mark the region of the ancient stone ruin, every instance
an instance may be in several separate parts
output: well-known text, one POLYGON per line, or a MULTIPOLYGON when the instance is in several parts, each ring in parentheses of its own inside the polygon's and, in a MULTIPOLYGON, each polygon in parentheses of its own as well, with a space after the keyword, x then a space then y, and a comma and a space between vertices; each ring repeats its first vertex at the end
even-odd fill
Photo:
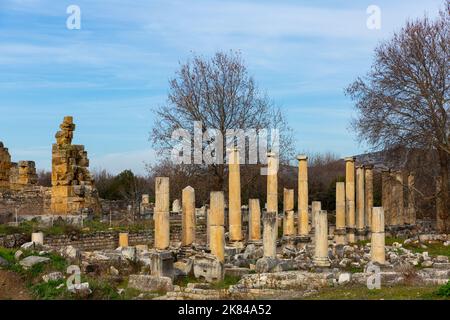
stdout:
POLYGON ((93 180, 88 169, 89 165, 88 157, 83 145, 72 145, 73 134, 75 129, 75 125, 71 116, 66 116, 64 120, 55 136, 57 141, 52 148, 52 187, 51 210, 53 214, 76 214, 85 209, 91 209, 99 207, 97 191, 94 186, 93 180))

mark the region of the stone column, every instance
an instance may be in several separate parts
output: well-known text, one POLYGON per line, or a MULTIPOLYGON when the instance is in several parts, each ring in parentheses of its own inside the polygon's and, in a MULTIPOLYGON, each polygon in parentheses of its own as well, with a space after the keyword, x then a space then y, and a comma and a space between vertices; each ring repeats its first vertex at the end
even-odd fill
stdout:
POLYGON ((261 239, 261 212, 259 199, 250 199, 249 202, 249 241, 252 242, 259 242, 261 239))
POLYGON ((35 243, 36 244, 40 245, 44 245, 44 234, 41 232, 35 232, 37 233, 32 233, 31 237, 31 241, 35 243))
POLYGON ((242 241, 242 225, 241 202, 241 194, 240 175, 240 171, 239 152, 238 148, 231 148, 229 155, 229 184, 228 188, 229 194, 229 205, 228 209, 229 213, 229 237, 232 242, 242 241))
POLYGON ((382 181, 382 205, 384 213, 385 223, 386 227, 392 225, 392 197, 391 176, 390 171, 389 169, 385 169, 381 171, 382 181))
POLYGON ((295 230, 294 213, 293 208, 294 210, 294 189, 288 189, 284 188, 284 192, 283 211, 284 215, 283 228, 283 235, 286 237, 290 237, 295 235, 295 230))
POLYGON ((160 250, 164 250, 168 248, 170 244, 170 214, 169 191, 169 177, 156 177, 155 196, 154 220, 155 226, 155 248, 160 250))
POLYGON ((385 264, 385 228, 384 215, 384 211, 382 207, 373 207, 372 213, 371 234, 371 261, 376 262, 380 264, 385 264))
POLYGON ((224 262, 225 241, 224 218, 224 193, 221 191, 217 191, 215 192, 211 192, 210 197, 209 227, 210 233, 210 249, 212 254, 217 257, 218 261, 224 262))
POLYGON ((277 225, 277 216, 276 212, 265 212, 263 216, 263 245, 264 257, 276 258, 276 252, 277 232, 278 234, 277 225))
POLYGON ((445 221, 443 217, 445 213, 445 203, 443 203, 442 199, 440 196, 442 188, 442 178, 443 177, 440 176, 436 177, 436 229, 440 232, 445 232, 446 230, 446 225, 445 221))
POLYGON ((278 159, 276 153, 267 153, 268 160, 267 185, 267 212, 275 212, 277 217, 276 222, 277 222, 276 227, 278 231, 278 181, 277 177, 278 169, 278 159))
POLYGON ((336 185, 336 227, 334 232, 336 244, 346 244, 346 236, 345 213, 345 182, 337 182, 336 185))
POLYGON ((415 225, 416 223, 415 199, 415 189, 414 191, 415 185, 415 176, 413 172, 410 172, 408 176, 408 221, 407 223, 411 225, 415 225))
POLYGON ((143 194, 142 197, 142 199, 141 203, 144 204, 150 204, 150 199, 148 194, 143 194))
POLYGON ((298 231, 299 237, 309 241, 309 229, 308 206, 308 181, 307 160, 307 156, 303 155, 299 155, 297 156, 299 172, 298 173, 298 231))
POLYGON ((192 245, 195 241, 196 233, 195 200, 195 190, 190 186, 188 186, 182 190, 182 246, 188 246, 192 245))
POLYGON ((393 180, 394 178, 392 192, 394 208, 392 218, 392 225, 399 226, 403 225, 404 206, 403 187, 403 175, 401 171, 395 171, 393 174, 393 180))
POLYGON ((316 215, 320 213, 321 209, 321 202, 319 201, 312 201, 311 208, 311 222, 312 224, 311 233, 315 233, 315 228, 316 222, 315 224, 316 215))
POLYGON ((129 246, 129 234, 127 233, 119 233, 119 247, 126 248, 129 246))
POLYGON ((356 183, 357 181, 356 190, 356 230, 357 240, 365 240, 365 203, 364 170, 364 165, 360 165, 356 167, 356 183))
POLYGON ((366 165, 365 168, 365 224, 369 232, 370 232, 371 228, 372 214, 373 202, 373 165, 366 165))
POLYGON ((315 243, 314 265, 320 267, 329 267, 330 265, 328 254, 328 230, 327 211, 321 209, 316 215, 314 222, 315 224, 315 235, 314 233, 315 243))
POLYGON ((352 157, 345 158, 346 168, 346 214, 347 234, 347 238, 348 242, 353 243, 355 242, 355 159, 356 158, 352 157))

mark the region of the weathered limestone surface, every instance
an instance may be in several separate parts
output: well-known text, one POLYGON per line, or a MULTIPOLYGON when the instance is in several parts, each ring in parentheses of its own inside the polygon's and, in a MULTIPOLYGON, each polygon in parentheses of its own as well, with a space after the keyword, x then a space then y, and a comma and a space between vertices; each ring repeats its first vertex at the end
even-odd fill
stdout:
POLYGON ((386 226, 390 226, 392 223, 392 181, 390 171, 389 169, 385 169, 387 170, 382 170, 382 206, 384 210, 385 222, 386 226))
POLYGON ((185 187, 182 192, 182 246, 188 246, 192 245, 195 241, 196 216, 195 215, 195 190, 191 186, 185 187))
POLYGON ((22 190, 28 186, 36 186, 38 179, 36 172, 35 163, 34 161, 20 161, 17 163, 12 163, 10 171, 10 175, 9 179, 10 183, 10 188, 13 190, 22 190))
POLYGON ((334 232, 336 244, 346 244, 346 236, 345 213, 345 182, 337 182, 336 185, 336 228, 334 232))
POLYGON ((346 168, 346 216, 347 232, 347 236, 348 242, 353 243, 355 242, 355 159, 356 158, 352 157, 345 158, 346 168))
POLYGON ((266 208, 268 212, 276 212, 276 228, 278 231, 278 159, 276 153, 267 153, 268 160, 267 158, 268 163, 267 168, 268 166, 267 179, 267 208, 266 208))
POLYGON ((357 181, 356 188, 356 224, 357 240, 365 240, 365 200, 364 171, 364 167, 361 165, 356 167, 356 183, 357 181))
POLYGON ((365 222, 366 226, 370 232, 372 218, 373 198, 373 165, 365 165, 365 218, 365 222))
POLYGON ((283 211, 284 215, 283 226, 283 235, 288 237, 296 235, 295 234, 294 209, 294 189, 286 189, 285 187, 284 192, 283 211))
POLYGON ((168 248, 170 243, 170 217, 169 186, 169 177, 157 177, 155 183, 155 210, 154 214, 155 228, 155 248, 160 250, 164 250, 168 248))
POLYGON ((300 237, 307 238, 309 233, 308 204, 308 183, 307 160, 308 158, 304 155, 298 155, 297 158, 299 162, 298 185, 298 233, 300 237))
POLYGON ((0 189, 5 188, 5 189, 9 189, 9 179, 11 164, 11 157, 7 148, 6 149, 1 141, 0 144, 0 189))
POLYGON ((316 215, 314 220, 315 224, 315 247, 314 260, 314 264, 319 267, 330 267, 330 262, 328 258, 328 230, 327 211, 321 209, 316 215))
POLYGON ((385 263, 385 230, 384 213, 382 207, 374 207, 372 211, 371 246, 371 261, 383 264, 385 263))
POLYGON ((276 223, 277 216, 276 212, 265 212, 263 218, 263 222, 264 226, 263 229, 263 241, 264 257, 272 258, 276 258, 277 233, 277 221, 276 223))
POLYGON ((415 176, 413 172, 410 172, 408 176, 408 224, 415 225, 416 223, 416 218, 415 199, 415 189, 414 191, 415 185, 415 176))
POLYGON ((241 201, 241 196, 240 173, 239 152, 240 151, 236 148, 231 149, 229 159, 230 159, 229 166, 229 198, 229 225, 230 241, 239 241, 243 240, 242 235, 242 224, 241 201))
POLYGON ((260 241, 261 239, 261 212, 259 199, 250 199, 249 202, 249 239, 248 239, 250 242, 255 241, 260 241))
POLYGON ((391 224, 395 226, 399 226, 403 225, 404 207, 404 203, 403 180, 403 175, 401 171, 394 171, 392 179, 393 179, 392 195, 392 199, 393 207, 391 219, 391 224))
POLYGON ((75 125, 72 117, 66 116, 60 126, 61 130, 56 133, 55 137, 57 142, 53 144, 52 153, 52 200, 51 209, 54 214, 74 214, 78 213, 83 209, 89 209, 93 211, 99 211, 98 192, 94 186, 94 182, 88 169, 89 165, 88 157, 83 145, 72 145, 73 133, 75 129, 75 125))
POLYGON ((210 233, 209 241, 211 253, 222 263, 225 261, 225 245, 224 214, 224 194, 221 190, 216 192, 211 192, 210 197, 209 227, 209 235, 210 233))

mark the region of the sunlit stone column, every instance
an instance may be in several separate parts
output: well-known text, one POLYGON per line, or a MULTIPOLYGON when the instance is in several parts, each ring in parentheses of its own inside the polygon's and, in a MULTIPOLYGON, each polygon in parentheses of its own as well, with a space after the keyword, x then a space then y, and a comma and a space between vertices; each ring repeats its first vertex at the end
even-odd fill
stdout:
POLYGON ((261 214, 260 203, 259 199, 250 199, 249 202, 249 241, 252 242, 259 242, 261 239, 261 214))
POLYGON ((155 248, 160 250, 164 250, 168 248, 170 244, 170 213, 169 190, 169 177, 157 177, 155 185, 155 207, 154 211, 155 233, 155 248))
POLYGON ((278 175, 277 177, 278 171, 278 159, 275 153, 271 152, 267 154, 268 160, 267 158, 268 163, 267 182, 267 212, 275 212, 277 217, 276 222, 277 222, 276 227, 278 231, 278 175))
POLYGON ((345 213, 345 182, 337 182, 336 185, 336 228, 334 232, 336 244, 346 244, 346 236, 345 213))
POLYGON ((308 179, 307 162, 308 158, 304 155, 297 155, 298 165, 298 226, 298 233, 300 238, 307 240, 309 239, 309 230, 308 207, 308 179))
POLYGON ((320 213, 321 209, 321 202, 319 201, 312 201, 311 205, 311 209, 312 225, 313 225, 312 230, 311 232, 315 232, 315 230, 316 222, 315 224, 316 215, 320 213))
POLYGON ((365 224, 368 231, 370 232, 371 228, 372 215, 373 203, 373 165, 366 165, 365 168, 365 224))
POLYGON ((408 176, 408 224, 413 225, 417 224, 416 223, 416 219, 415 202, 415 176, 413 172, 410 172, 408 176))
POLYGON ((356 184, 357 182, 356 189, 356 230, 357 240, 365 240, 365 200, 364 174, 364 166, 360 165, 356 167, 356 184))
POLYGON ((348 242, 353 243, 355 242, 355 159, 356 158, 352 157, 345 158, 346 170, 346 214, 347 234, 347 238, 348 242))
POLYGON ((315 235, 314 233, 315 243, 314 265, 320 267, 329 267, 330 265, 328 254, 328 230, 327 211, 321 209, 316 215, 314 220, 315 226, 315 235))
POLYGON ((384 215, 384 211, 382 207, 373 207, 372 213, 371 242, 371 261, 383 264, 385 263, 385 228, 384 215))
POLYGON ((195 241, 196 233, 195 201, 195 190, 190 186, 188 186, 182 190, 182 246, 188 246, 192 245, 195 241))
POLYGON ((119 247, 125 248, 129 246, 129 234, 127 233, 119 233, 119 247))
POLYGON ((265 212, 263 216, 263 245, 264 257, 268 257, 275 258, 276 256, 276 252, 277 232, 278 234, 277 225, 277 216, 276 212, 265 212))
POLYGON ((295 235, 295 230, 294 213, 293 208, 294 210, 294 189, 288 189, 284 188, 283 211, 284 215, 283 228, 283 235, 286 237, 290 237, 295 235))
POLYGON ((210 209, 209 216, 210 220, 209 224, 210 234, 210 249, 212 254, 217 257, 218 261, 224 262, 225 241, 224 220, 224 193, 221 191, 217 191, 215 192, 211 192, 210 197, 210 209))
POLYGON ((234 242, 238 241, 242 241, 242 224, 241 201, 241 195, 240 172, 240 165, 239 152, 238 148, 233 148, 230 150, 229 159, 229 205, 228 209, 229 213, 229 233, 230 241, 234 242))
POLYGON ((382 183, 382 205, 384 213, 384 215, 385 225, 388 226, 392 225, 392 189, 391 184, 392 184, 390 171, 389 169, 385 169, 381 171, 382 183))

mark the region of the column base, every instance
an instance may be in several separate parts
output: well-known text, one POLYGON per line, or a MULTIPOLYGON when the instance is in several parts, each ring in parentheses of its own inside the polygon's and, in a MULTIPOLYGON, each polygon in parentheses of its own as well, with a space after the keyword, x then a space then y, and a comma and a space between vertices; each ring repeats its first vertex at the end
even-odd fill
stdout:
POLYGON ((247 241, 247 245, 252 244, 256 246, 262 246, 263 244, 262 240, 261 239, 259 240, 249 240, 247 241))
POLYGON ((228 245, 231 247, 242 249, 245 247, 244 241, 230 241, 228 245))
POLYGON ((355 233, 356 229, 351 227, 347 227, 346 229, 347 235, 347 242, 350 243, 355 243, 356 241, 355 237, 355 233))
POLYGON ((328 258, 314 257, 314 258, 313 262, 316 267, 321 267, 325 268, 330 267, 330 260, 329 262, 328 258))

